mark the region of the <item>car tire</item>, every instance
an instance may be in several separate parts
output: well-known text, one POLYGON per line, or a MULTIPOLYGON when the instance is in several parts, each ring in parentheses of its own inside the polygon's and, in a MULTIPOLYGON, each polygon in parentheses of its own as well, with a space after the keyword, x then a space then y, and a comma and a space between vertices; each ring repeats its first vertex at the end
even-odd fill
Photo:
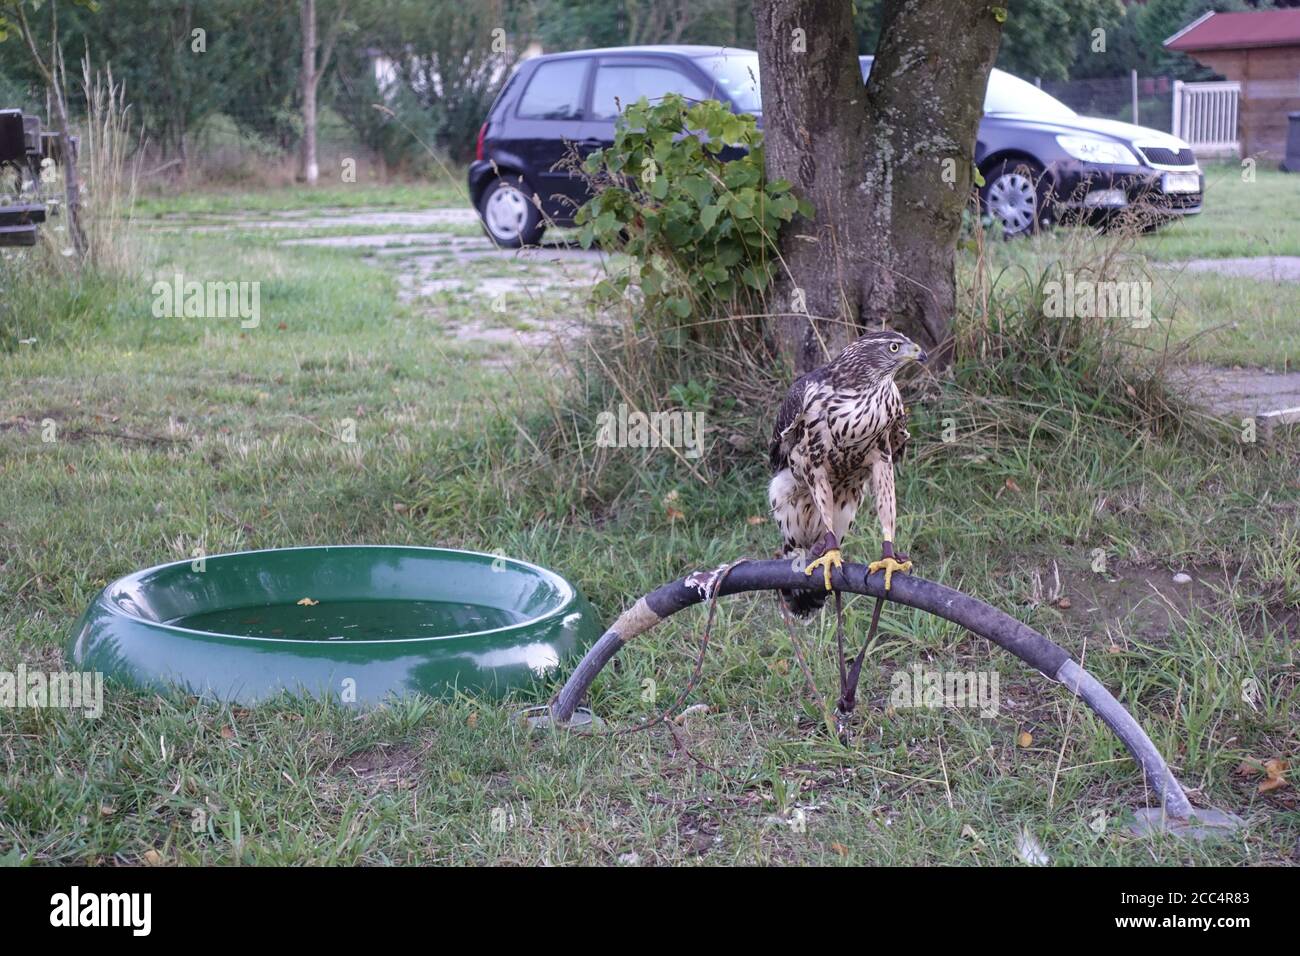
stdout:
POLYGON ((540 211, 532 200, 532 191, 521 176, 511 174, 494 179, 485 188, 479 200, 478 209, 480 221, 489 238, 499 247, 512 248, 535 245, 540 241, 545 229, 540 211))
POLYGON ((1043 166, 1033 161, 1025 159, 1009 159, 996 164, 981 172, 986 183, 979 191, 981 210, 1001 222, 1005 238, 1012 238, 1036 233, 1051 221, 1047 200, 1050 193, 1043 166))

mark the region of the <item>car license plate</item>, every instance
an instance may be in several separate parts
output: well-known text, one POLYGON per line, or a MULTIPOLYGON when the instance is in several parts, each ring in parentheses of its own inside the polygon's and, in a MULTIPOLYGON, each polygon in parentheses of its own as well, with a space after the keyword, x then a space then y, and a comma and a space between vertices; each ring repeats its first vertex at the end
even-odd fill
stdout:
POLYGON ((1190 172, 1180 173, 1166 172, 1164 178, 1163 191, 1167 194, 1176 194, 1195 193, 1200 191, 1199 173, 1190 172))

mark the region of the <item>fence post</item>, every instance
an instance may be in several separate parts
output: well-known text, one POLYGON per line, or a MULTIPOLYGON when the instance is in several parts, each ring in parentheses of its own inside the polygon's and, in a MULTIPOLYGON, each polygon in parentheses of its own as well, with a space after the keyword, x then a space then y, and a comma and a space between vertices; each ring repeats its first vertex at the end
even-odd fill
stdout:
POLYGON ((1180 129, 1183 81, 1179 80, 1175 80, 1173 84, 1171 122, 1171 134, 1175 136, 1181 136, 1180 129))
POLYGON ((1132 122, 1135 126, 1139 124, 1139 104, 1138 81, 1138 74, 1136 69, 1131 69, 1131 93, 1132 115, 1132 122))

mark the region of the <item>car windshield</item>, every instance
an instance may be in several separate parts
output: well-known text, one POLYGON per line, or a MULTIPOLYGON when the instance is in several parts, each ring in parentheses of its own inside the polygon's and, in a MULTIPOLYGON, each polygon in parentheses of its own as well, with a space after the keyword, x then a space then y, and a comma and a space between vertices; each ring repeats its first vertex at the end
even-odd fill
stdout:
POLYGON ((1041 117, 1066 119, 1077 115, 1072 109, 1034 85, 1010 74, 994 69, 990 75, 984 107, 985 114, 1028 114, 1041 117))
POLYGON ((757 53, 747 51, 724 51, 696 58, 696 62, 713 77, 715 84, 714 95, 723 94, 733 102, 738 112, 761 113, 761 97, 758 78, 759 64, 757 53))
MULTIPOLYGON (((1001 70, 993 69, 990 74, 984 105, 984 114, 1025 114, 1048 118, 1066 119, 1077 115, 1073 110, 1032 84, 1001 70)), ((868 77, 873 57, 860 57, 864 83, 868 77)))

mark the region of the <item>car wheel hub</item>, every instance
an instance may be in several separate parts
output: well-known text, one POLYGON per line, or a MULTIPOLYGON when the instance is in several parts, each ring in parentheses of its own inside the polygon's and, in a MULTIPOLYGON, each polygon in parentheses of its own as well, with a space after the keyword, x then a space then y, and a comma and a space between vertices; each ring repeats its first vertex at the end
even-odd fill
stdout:
POLYGON ((485 216, 488 225, 493 234, 503 240, 513 240, 523 232, 528 215, 527 201, 522 192, 513 186, 504 185, 496 189, 488 201, 485 216))
POLYGON ((989 188, 987 202, 989 209, 1004 225, 1008 232, 1020 232, 1029 228, 1036 218, 1037 199, 1034 185, 1028 177, 1018 172, 1011 172, 998 177, 989 188))

